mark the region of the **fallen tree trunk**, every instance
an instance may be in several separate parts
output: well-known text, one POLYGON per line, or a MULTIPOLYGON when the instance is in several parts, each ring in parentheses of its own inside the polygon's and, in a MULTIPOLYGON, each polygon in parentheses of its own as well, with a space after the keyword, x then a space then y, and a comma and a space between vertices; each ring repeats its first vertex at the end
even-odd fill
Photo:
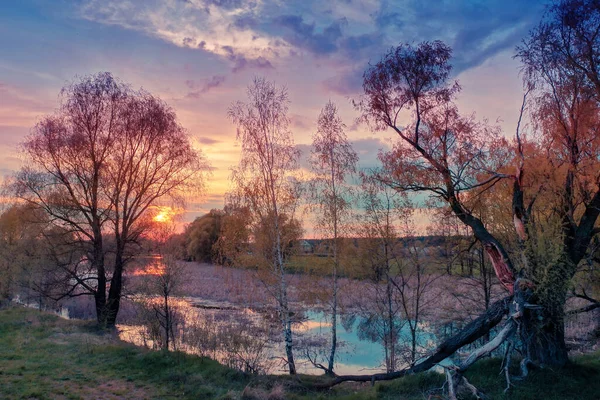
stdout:
POLYGON ((443 342, 432 355, 420 362, 409 368, 389 373, 382 373, 367 375, 342 375, 320 384, 309 384, 314 388, 330 388, 343 382, 349 381, 362 382, 370 382, 392 380, 408 375, 426 371, 433 367, 456 352, 460 348, 473 342, 486 334, 501 321, 508 312, 512 296, 507 296, 491 305, 487 311, 476 319, 468 324, 457 334, 443 342))
POLYGON ((507 323, 494 339, 470 354, 463 362, 459 365, 458 370, 462 372, 466 371, 469 367, 482 357, 490 355, 493 351, 499 347, 503 342, 515 332, 517 328, 516 323, 510 318, 507 323))

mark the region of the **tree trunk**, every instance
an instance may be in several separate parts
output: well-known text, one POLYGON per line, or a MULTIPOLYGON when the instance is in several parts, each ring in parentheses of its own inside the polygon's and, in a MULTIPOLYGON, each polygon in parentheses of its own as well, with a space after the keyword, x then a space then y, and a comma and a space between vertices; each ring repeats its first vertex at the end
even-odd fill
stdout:
POLYGON ((521 339, 525 346, 526 357, 535 364, 540 366, 561 367, 568 363, 568 353, 564 336, 564 310, 570 281, 575 273, 577 264, 580 260, 573 260, 566 251, 560 260, 544 269, 543 273, 537 273, 538 282, 536 287, 529 281, 525 281, 525 285, 518 283, 515 289, 524 291, 526 301, 540 307, 536 308, 525 307, 521 325, 521 339))
POLYGON ((332 322, 331 335, 332 341, 328 365, 327 373, 333 376, 333 371, 335 359, 335 355, 337 348, 337 322, 338 290, 338 262, 339 264, 338 254, 337 219, 337 215, 334 209, 334 214, 336 218, 334 218, 334 228, 333 251, 334 261, 333 265, 332 278, 332 322))
POLYGON ((122 279, 124 264, 123 256, 121 251, 118 250, 115 258, 115 265, 113 274, 110 285, 106 307, 106 328, 114 328, 116 324, 116 320, 120 307, 120 302, 123 282, 122 279))
POLYGON ((494 302, 486 312, 468 324, 454 336, 448 339, 441 344, 434 353, 422 361, 408 368, 402 370, 389 373, 380 373, 369 375, 347 375, 339 376, 328 381, 317 384, 309 385, 315 388, 329 388, 346 381, 365 382, 371 382, 396 379, 408 375, 423 372, 428 370, 453 354, 459 349, 466 345, 470 344, 484 335, 501 321, 508 311, 512 296, 510 296, 494 302))
MULTIPOLYGON (((396 369, 396 343, 397 341, 395 333, 395 324, 394 317, 395 317, 392 305, 393 298, 392 297, 392 289, 390 279, 388 275, 388 279, 386 289, 387 310, 388 314, 387 333, 386 359, 386 368, 387 372, 394 372, 396 369)), ((389 272, 389 265, 388 270, 389 272)))
POLYGON ((165 325, 165 349, 168 351, 170 347, 170 340, 171 326, 172 324, 170 312, 168 300, 168 293, 169 292, 165 291, 163 296, 164 302, 165 325))
POLYGON ((285 346, 288 368, 290 375, 296 375, 296 368, 293 353, 293 343, 291 325, 290 312, 287 306, 282 308, 282 319, 284 332, 285 346))
POLYGON ((94 230, 96 238, 94 243, 94 247, 92 257, 92 262, 94 266, 94 269, 97 275, 97 287, 94 296, 97 320, 99 326, 104 327, 106 326, 107 309, 106 308, 106 273, 104 265, 104 255, 102 239, 100 233, 95 231, 94 230))
POLYGON ((100 280, 104 281, 104 289, 100 291, 100 283, 98 289, 94 294, 95 306, 98 326, 105 327, 106 323, 106 296, 105 285, 106 287, 105 279, 101 279, 104 277, 99 277, 98 280, 100 282, 100 280))
POLYGON ((527 353, 526 357, 539 366, 561 367, 568 363, 568 352, 565 341, 564 334, 564 327, 563 310, 554 308, 545 308, 539 311, 531 310, 526 310, 524 318, 522 319, 521 334, 521 339, 524 344, 527 353))
POLYGON ((337 347, 337 275, 334 269, 333 286, 333 293, 332 316, 332 323, 331 334, 332 342, 330 354, 329 358, 328 367, 327 373, 333 375, 333 371, 336 351, 337 347))

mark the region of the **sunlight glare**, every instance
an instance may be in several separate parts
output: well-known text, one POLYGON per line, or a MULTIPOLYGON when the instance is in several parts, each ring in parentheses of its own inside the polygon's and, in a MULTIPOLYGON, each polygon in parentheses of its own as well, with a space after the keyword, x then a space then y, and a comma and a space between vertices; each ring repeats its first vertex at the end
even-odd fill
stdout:
POLYGON ((159 207, 156 214, 153 218, 153 221, 159 223, 166 223, 171 221, 174 213, 174 210, 170 207, 159 207))

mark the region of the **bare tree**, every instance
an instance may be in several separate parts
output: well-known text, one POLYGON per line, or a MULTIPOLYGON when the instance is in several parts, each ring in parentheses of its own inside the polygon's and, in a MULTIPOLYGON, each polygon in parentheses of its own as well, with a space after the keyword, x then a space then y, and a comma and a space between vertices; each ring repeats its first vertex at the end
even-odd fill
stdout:
POLYGON ((180 321, 180 316, 173 303, 173 297, 181 283, 183 279, 183 271, 181 267, 173 256, 169 254, 162 254, 160 259, 152 267, 152 274, 148 275, 143 288, 145 295, 139 302, 144 311, 145 317, 142 321, 150 333, 151 339, 163 350, 177 349, 177 326, 180 321))
POLYGON ((131 255, 132 246, 146 226, 143 222, 147 215, 148 208, 164 196, 177 195, 182 187, 203 181, 206 165, 199 153, 192 148, 185 132, 177 123, 175 113, 166 104, 144 91, 135 91, 117 80, 108 72, 82 78, 62 90, 60 107, 56 113, 43 118, 23 145, 30 164, 17 174, 13 187, 17 197, 32 203, 46 211, 54 225, 63 230, 63 244, 70 244, 62 249, 72 255, 62 254, 59 268, 68 287, 61 296, 93 295, 95 301, 98 324, 109 327, 114 326, 119 308, 124 268, 131 255), (114 265, 106 265, 106 239, 114 236, 116 244, 114 265))
POLYGON ((252 230, 257 262, 264 265, 276 279, 276 284, 267 286, 277 302, 285 342, 286 360, 290 374, 296 374, 296 368, 293 355, 292 323, 286 276, 288 247, 297 230, 293 227, 300 225, 293 219, 299 196, 291 174, 296 169, 299 153, 294 145, 292 136, 289 130, 287 91, 262 78, 256 78, 248 88, 248 103, 237 102, 230 107, 228 113, 229 117, 238 128, 237 136, 242 146, 241 160, 238 168, 234 170, 233 177, 240 198, 250 211, 252 220, 252 230), (285 229, 286 225, 292 229, 285 229))
POLYGON ((102 187, 103 193, 111 205, 109 217, 115 240, 115 262, 107 302, 108 311, 107 325, 113 326, 119 309, 123 280, 123 273, 127 264, 135 254, 135 247, 141 234, 148 229, 150 216, 148 212, 153 205, 167 197, 176 202, 183 202, 185 193, 199 193, 203 187, 204 177, 208 170, 208 165, 191 144, 187 133, 177 122, 175 112, 161 100, 144 91, 138 91, 131 96, 122 111, 123 131, 116 137, 106 167, 106 184, 102 187))
POLYGON ((311 182, 311 199, 318 211, 316 227, 323 237, 331 244, 328 248, 329 255, 332 259, 331 272, 331 342, 331 348, 328 360, 327 374, 333 373, 337 342, 338 298, 338 278, 340 270, 340 259, 341 243, 343 236, 349 233, 351 218, 352 193, 351 186, 346 183, 346 179, 356 172, 358 157, 348 141, 344 131, 344 125, 338 114, 336 106, 332 102, 328 102, 319 115, 317 132, 313 137, 311 160, 311 167, 313 175, 311 182))
POLYGON ((108 272, 105 267, 104 228, 111 207, 101 194, 100 184, 112 143, 120 128, 117 116, 127 97, 127 88, 106 73, 66 86, 61 92, 61 104, 58 112, 42 119, 35 127, 23 146, 26 155, 31 163, 17 175, 15 185, 16 196, 45 209, 55 225, 62 227, 73 235, 74 245, 80 246, 87 262, 75 263, 74 268, 65 269, 65 278, 73 282, 73 289, 66 292, 73 295, 80 289, 94 296, 98 323, 105 325, 107 317, 106 298, 108 272))
POLYGON ((414 365, 423 351, 419 339, 424 315, 430 304, 432 298, 427 296, 432 284, 439 275, 426 270, 423 259, 422 249, 415 240, 412 217, 412 206, 404 194, 396 191, 380 182, 377 178, 378 174, 362 174, 362 198, 365 211, 362 224, 362 260, 371 270, 371 279, 374 296, 373 310, 367 304, 365 330, 375 332, 383 343, 386 356, 386 370, 393 373, 402 363, 414 365), (410 336, 402 335, 407 331, 410 336))
POLYGON ((152 340, 163 350, 177 349, 178 331, 178 326, 181 322, 181 314, 174 305, 173 296, 177 293, 184 278, 184 270, 181 264, 177 262, 177 245, 169 239, 175 234, 178 218, 171 218, 165 221, 158 221, 154 220, 145 236, 147 236, 156 248, 155 257, 151 266, 146 269, 148 273, 142 288, 145 295, 134 299, 139 301, 144 315, 143 322, 146 326, 152 340))
POLYGON ((361 312, 363 319, 359 327, 362 334, 383 344, 385 356, 386 371, 390 373, 396 371, 400 364, 399 360, 400 334, 405 323, 403 319, 401 299, 394 285, 393 277, 402 267, 401 255, 397 248, 403 219, 407 216, 408 210, 406 197, 384 186, 371 175, 361 173, 361 200, 365 211, 361 223, 359 247, 361 255, 360 259, 365 269, 370 270, 369 279, 370 299, 364 302, 361 312))

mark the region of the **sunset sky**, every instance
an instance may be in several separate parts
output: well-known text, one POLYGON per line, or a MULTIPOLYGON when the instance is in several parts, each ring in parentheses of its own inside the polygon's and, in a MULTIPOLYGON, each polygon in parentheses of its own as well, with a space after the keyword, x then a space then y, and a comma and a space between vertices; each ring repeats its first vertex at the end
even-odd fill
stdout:
POLYGON ((288 88, 291 102, 290 115, 296 144, 307 154, 320 110, 329 99, 338 105, 362 167, 375 165, 378 148, 385 148, 394 137, 391 132, 372 133, 354 122, 358 115, 349 102, 360 94, 362 73, 370 61, 376 62, 387 49, 399 43, 441 39, 454 48, 454 75, 464 88, 459 101, 462 110, 500 124, 507 135, 513 134, 522 96, 522 88, 518 63, 512 59, 516 45, 541 18, 545 2, 528 0, 455 1, 317 0, 296 1, 268 0, 5 0, 0 2, 0 174, 7 177, 23 163, 16 148, 40 117, 55 110, 61 87, 76 76, 108 71, 136 88, 142 87, 159 96, 175 109, 181 123, 190 133, 214 168, 206 197, 189 203, 184 219, 188 221, 212 208, 223 208, 223 195, 229 188, 229 168, 238 163, 239 147, 235 141, 235 128, 226 118, 226 109, 234 100, 245 100, 245 88, 254 76, 264 76, 288 88))

